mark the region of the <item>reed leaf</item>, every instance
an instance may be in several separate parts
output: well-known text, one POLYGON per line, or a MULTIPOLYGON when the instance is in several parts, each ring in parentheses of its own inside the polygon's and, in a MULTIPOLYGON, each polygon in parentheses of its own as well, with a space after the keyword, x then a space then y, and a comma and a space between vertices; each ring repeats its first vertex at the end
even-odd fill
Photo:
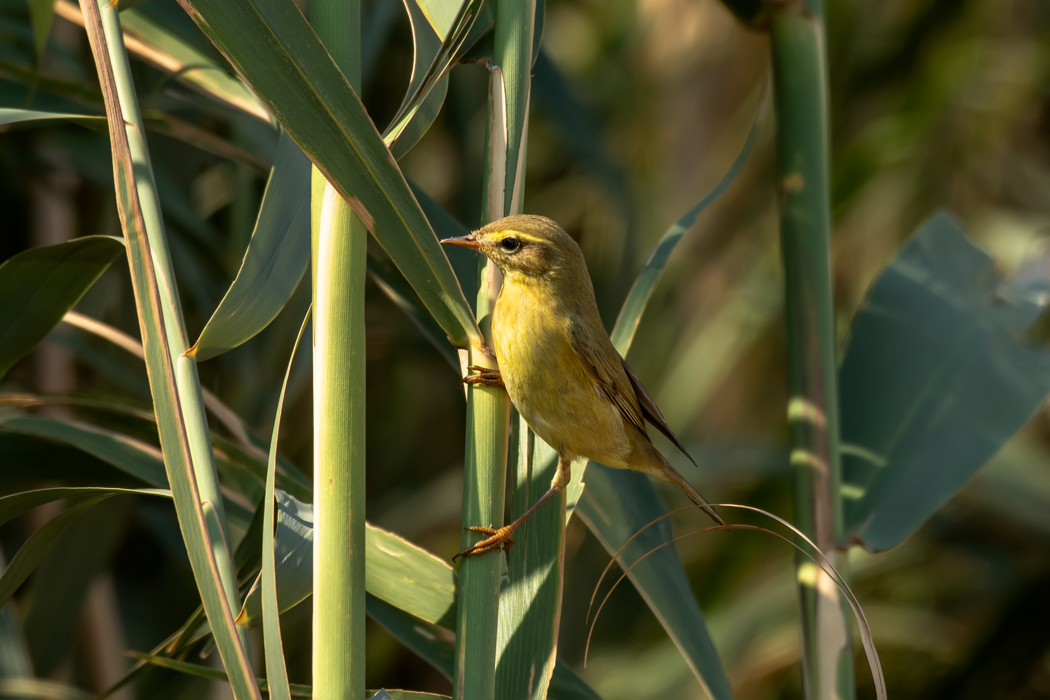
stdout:
MULTIPOLYGON (((263 104, 241 80, 229 74, 228 70, 209 56, 136 10, 121 11, 120 17, 127 52, 169 74, 176 80, 199 92, 267 123, 271 123, 274 119, 263 104)), ((53 4, 56 14, 83 27, 84 17, 79 7, 71 0, 59 0, 53 4)))
POLYGON ((286 133, 282 131, 273 168, 267 184, 253 233, 237 276, 187 355, 199 362, 212 358, 247 341, 266 327, 282 310, 297 287, 310 261, 309 218, 310 161, 286 133))
POLYGON ((878 277, 855 318, 839 374, 842 410, 843 492, 846 534, 872 550, 886 550, 906 539, 942 505, 1040 409, 1050 391, 1050 351, 1028 332, 1039 331, 1049 282, 1046 252, 1029 259, 1012 278, 1002 279, 994 260, 970 242, 957 222, 944 212, 927 220, 878 277))
POLYGON ((104 236, 88 236, 53 246, 35 248, 16 255, 0 264, 0 379, 17 362, 26 355, 60 322, 62 318, 124 250, 121 239, 104 236))
POLYGON ((291 0, 180 0, 181 4, 251 86, 343 198, 347 200, 383 246, 432 315, 455 344, 462 347, 480 340, 470 309, 440 245, 358 97, 291 0))
POLYGON ((268 460, 265 492, 263 496, 264 510, 262 525, 262 611, 266 665, 267 689, 272 700, 289 700, 291 694, 285 660, 278 609, 275 568, 274 524, 276 467, 277 447, 284 402, 289 378, 296 353, 309 321, 308 312, 291 351, 276 409, 268 460))
POLYGON ((124 233, 147 365, 168 476, 193 572, 236 698, 260 698, 247 655, 232 618, 231 605, 237 601, 233 564, 225 529, 225 514, 216 474, 196 368, 192 360, 182 357, 187 345, 149 157, 116 7, 100 7, 96 0, 83 0, 81 7, 106 106, 109 125, 119 215, 124 233), (211 503, 220 537, 212 537, 202 504, 211 503))

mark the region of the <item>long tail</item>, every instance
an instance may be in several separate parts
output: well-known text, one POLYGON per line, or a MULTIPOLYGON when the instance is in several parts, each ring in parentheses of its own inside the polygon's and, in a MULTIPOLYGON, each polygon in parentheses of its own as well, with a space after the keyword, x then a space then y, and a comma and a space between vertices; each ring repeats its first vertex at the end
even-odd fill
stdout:
POLYGON ((704 498, 692 485, 687 482, 681 474, 668 464, 664 471, 657 476, 679 488, 715 522, 719 525, 725 525, 725 522, 711 503, 704 498))

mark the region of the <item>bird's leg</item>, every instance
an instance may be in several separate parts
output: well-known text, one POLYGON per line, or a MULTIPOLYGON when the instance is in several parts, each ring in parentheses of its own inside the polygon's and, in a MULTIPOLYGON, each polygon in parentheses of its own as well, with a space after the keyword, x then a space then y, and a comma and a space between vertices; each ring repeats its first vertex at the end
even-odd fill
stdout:
POLYGON ((542 496, 524 513, 510 524, 500 528, 478 527, 472 527, 466 528, 470 531, 488 535, 488 537, 462 551, 453 557, 453 561, 462 557, 499 550, 501 551, 512 546, 515 542, 511 537, 515 530, 545 502, 565 488, 571 480, 572 457, 559 457, 559 461, 556 474, 548 491, 542 496))
POLYGON ((478 372, 478 374, 468 375, 461 380, 461 384, 479 384, 489 386, 505 387, 500 371, 497 369, 493 369, 475 365, 467 366, 467 370, 478 372))

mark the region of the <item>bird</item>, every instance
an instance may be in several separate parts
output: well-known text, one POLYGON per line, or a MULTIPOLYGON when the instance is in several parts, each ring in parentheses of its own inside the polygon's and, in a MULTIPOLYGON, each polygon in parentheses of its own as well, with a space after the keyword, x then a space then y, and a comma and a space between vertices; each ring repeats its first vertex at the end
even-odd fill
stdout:
POLYGON ((602 324, 584 256, 577 243, 554 220, 536 215, 516 215, 497 220, 470 234, 442 240, 442 244, 468 247, 488 257, 501 271, 504 279, 491 317, 491 342, 498 369, 470 366, 463 383, 505 387, 511 401, 530 429, 558 453, 557 469, 549 490, 518 519, 500 528, 477 526, 468 529, 488 536, 453 558, 506 549, 513 544, 512 534, 540 506, 570 483, 573 458, 584 457, 611 468, 635 470, 675 485, 719 525, 726 524, 711 504, 699 494, 652 444, 646 426, 646 420, 696 464, 672 432, 654 400, 613 345, 602 324))

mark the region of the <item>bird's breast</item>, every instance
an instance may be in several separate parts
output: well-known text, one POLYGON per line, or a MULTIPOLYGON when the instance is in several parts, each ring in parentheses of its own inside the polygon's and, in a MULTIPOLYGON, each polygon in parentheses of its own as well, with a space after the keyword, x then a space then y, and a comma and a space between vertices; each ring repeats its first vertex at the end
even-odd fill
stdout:
POLYGON ((629 449, 624 433, 622 417, 585 371, 571 343, 569 318, 544 295, 506 282, 493 312, 492 334, 494 349, 506 388, 514 405, 535 433, 556 450, 589 457, 607 463, 616 461, 610 452, 618 454, 629 449))

